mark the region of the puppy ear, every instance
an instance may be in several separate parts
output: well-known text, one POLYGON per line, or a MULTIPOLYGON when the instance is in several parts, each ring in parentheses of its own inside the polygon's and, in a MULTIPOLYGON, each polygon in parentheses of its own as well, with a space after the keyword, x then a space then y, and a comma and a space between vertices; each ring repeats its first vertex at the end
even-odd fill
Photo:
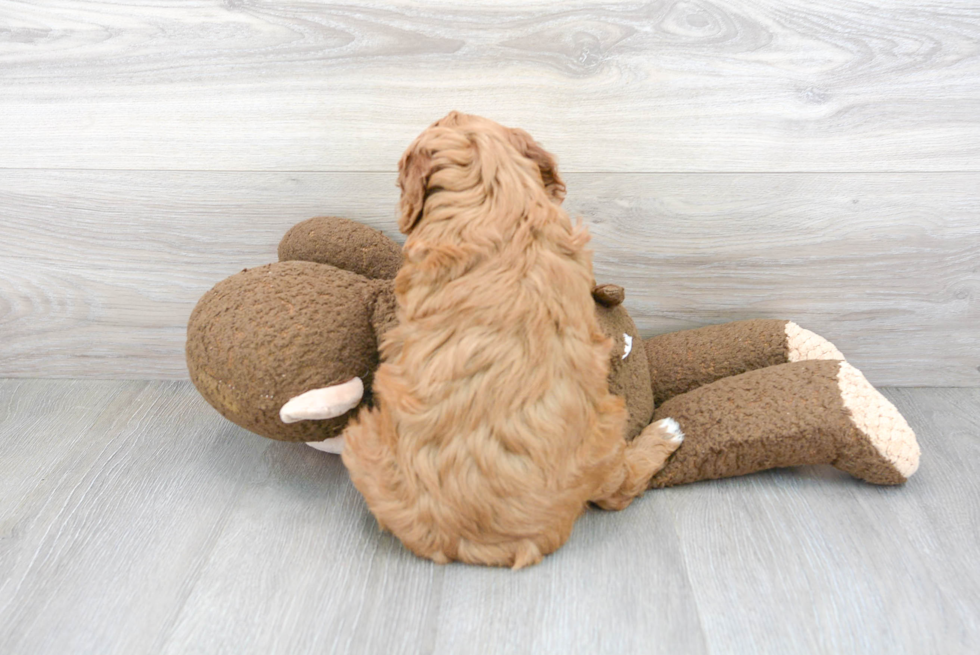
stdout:
POLYGON ((401 232, 407 234, 412 230, 421 217, 423 209, 432 163, 431 155, 425 152, 414 143, 402 157, 399 163, 398 185, 402 192, 399 205, 400 213, 398 225, 401 232))
POLYGON ((512 142, 522 154, 537 163, 545 189, 555 202, 560 204, 565 197, 566 187, 558 172, 556 160, 553 155, 545 150, 524 130, 515 128, 510 130, 512 142))
POLYGON ((454 127, 463 122, 463 120, 467 118, 467 115, 457 110, 454 110, 449 112, 446 116, 434 122, 431 127, 454 127))

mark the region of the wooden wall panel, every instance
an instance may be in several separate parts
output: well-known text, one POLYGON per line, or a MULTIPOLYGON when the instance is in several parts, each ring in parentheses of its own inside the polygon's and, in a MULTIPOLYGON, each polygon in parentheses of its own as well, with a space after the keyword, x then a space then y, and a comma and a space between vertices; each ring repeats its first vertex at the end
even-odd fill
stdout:
MULTIPOLYGON (((597 278, 627 287, 627 305, 645 335, 744 318, 785 316, 828 337, 878 385, 980 385, 980 173, 922 174, 568 174, 568 211, 584 217, 593 235, 597 278)), ((331 213, 356 219, 393 234, 397 190, 391 173, 284 173, 53 171, 6 171, 0 179, 0 377, 183 378, 184 325, 195 302, 214 283, 242 269, 274 260, 277 241, 290 225, 312 215, 331 213)))
POLYGON ((647 2, 362 2, 343 4, 281 0, 179 3, 55 1, 35 4, 5 0, 0 11, 0 167, 225 170, 391 171, 405 145, 426 125, 455 107, 526 128, 558 155, 566 171, 718 171, 739 172, 980 170, 980 6, 973 0, 951 0, 929 4, 908 0, 880 6, 846 0, 647 2))

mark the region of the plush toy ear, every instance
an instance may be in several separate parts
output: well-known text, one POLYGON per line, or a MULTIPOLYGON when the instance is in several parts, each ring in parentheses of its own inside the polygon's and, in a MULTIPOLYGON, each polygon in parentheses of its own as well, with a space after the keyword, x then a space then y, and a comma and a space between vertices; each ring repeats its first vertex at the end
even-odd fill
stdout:
POLYGON ((592 294, 595 300, 604 306, 611 307, 622 304, 625 298, 625 291, 623 287, 612 284, 595 285, 592 292, 592 294))
POLYGON ((412 230, 421 217, 428 185, 428 180, 431 173, 432 163, 431 154, 422 150, 418 145, 414 144, 405 153, 399 163, 398 185, 401 190, 400 211, 398 225, 401 232, 407 234, 412 230))
POLYGON ((536 163, 539 169, 544 186, 553 201, 559 204, 564 200, 566 189, 565 185, 557 170, 557 164, 553 155, 545 150, 525 131, 517 128, 512 128, 510 131, 512 144, 524 155, 536 163))

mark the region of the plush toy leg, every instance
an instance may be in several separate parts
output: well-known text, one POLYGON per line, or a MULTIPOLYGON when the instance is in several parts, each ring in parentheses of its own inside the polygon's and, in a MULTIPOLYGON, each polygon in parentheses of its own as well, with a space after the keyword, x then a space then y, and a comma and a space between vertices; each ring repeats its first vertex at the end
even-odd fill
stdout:
POLYGON ((708 479, 742 475, 770 468, 827 463, 868 482, 878 484, 902 484, 918 468, 919 450, 914 434, 897 409, 867 382, 859 371, 844 361, 812 360, 774 366, 723 379, 670 399, 656 410, 654 419, 670 417, 678 422, 687 439, 664 468, 651 480, 651 486, 662 487, 708 479))
POLYGON ((753 370, 789 362, 823 359, 845 359, 829 341, 791 322, 782 320, 758 319, 711 326, 660 335, 643 341, 647 353, 657 406, 672 397, 718 380, 753 370))

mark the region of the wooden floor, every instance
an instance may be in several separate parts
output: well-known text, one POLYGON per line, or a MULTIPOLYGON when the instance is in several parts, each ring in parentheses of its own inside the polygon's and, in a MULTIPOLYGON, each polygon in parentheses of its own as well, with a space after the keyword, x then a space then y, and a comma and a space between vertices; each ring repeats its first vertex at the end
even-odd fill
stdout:
POLYGON ((303 446, 266 441, 221 420, 187 382, 1 380, 0 402, 0 653, 31 655, 77 653, 393 653, 974 653, 980 639, 980 389, 886 389, 918 433, 924 454, 920 471, 904 488, 869 487, 829 468, 785 470, 652 492, 622 513, 588 512, 565 547, 536 567, 519 572, 457 565, 438 566, 408 554, 393 537, 379 532, 338 459, 303 446))
POLYGON ((464 2, 389 0, 198 0, 188 3, 117 0, 0 0, 0 655, 187 653, 780 653, 980 653, 980 90, 980 4, 975 0, 864 2, 857 0, 471 0, 464 2), (267 442, 222 420, 186 381, 184 330, 195 301, 222 278, 275 259, 277 241, 292 224, 314 215, 341 214, 395 235, 395 163, 418 132, 453 108, 526 129, 557 157, 569 189, 565 205, 592 233, 597 279, 626 286, 626 304, 643 336, 745 318, 790 318, 832 340, 875 384, 897 387, 887 391, 921 436, 923 468, 904 489, 874 488, 825 469, 782 471, 652 493, 619 515, 592 511, 579 522, 569 544, 536 568, 518 573, 420 562, 376 528, 338 459, 301 446, 267 442))

